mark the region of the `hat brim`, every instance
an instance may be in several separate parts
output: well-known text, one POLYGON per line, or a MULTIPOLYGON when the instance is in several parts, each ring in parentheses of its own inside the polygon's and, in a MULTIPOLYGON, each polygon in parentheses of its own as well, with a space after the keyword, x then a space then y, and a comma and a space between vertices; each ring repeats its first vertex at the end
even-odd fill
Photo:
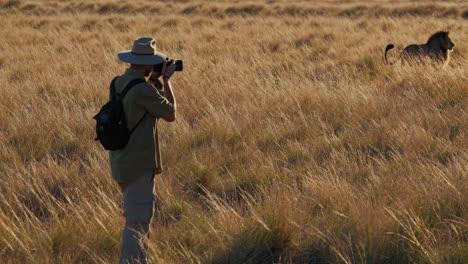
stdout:
POLYGON ((154 55, 138 55, 133 53, 129 50, 118 53, 118 58, 123 62, 129 63, 131 64, 150 65, 154 65, 159 64, 165 61, 167 57, 165 54, 157 52, 156 51, 154 55))

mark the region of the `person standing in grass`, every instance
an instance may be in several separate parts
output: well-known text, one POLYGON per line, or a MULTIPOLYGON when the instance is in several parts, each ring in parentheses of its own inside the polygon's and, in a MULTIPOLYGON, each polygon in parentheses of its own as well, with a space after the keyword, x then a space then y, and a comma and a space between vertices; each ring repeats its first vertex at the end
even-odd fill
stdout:
POLYGON ((123 233, 119 263, 147 263, 147 258, 144 253, 144 241, 149 235, 149 226, 153 215, 155 199, 154 190, 154 176, 162 172, 157 125, 159 118, 169 122, 175 121, 176 103, 171 86, 169 81, 175 70, 174 62, 168 61, 165 55, 156 51, 156 44, 153 38, 144 37, 136 39, 131 50, 118 53, 120 61, 130 64, 123 75, 116 78, 114 84, 117 93, 121 93, 129 83, 136 79, 144 80, 131 88, 123 99, 123 108, 129 130, 134 129, 126 146, 122 149, 108 152, 113 179, 119 184, 123 193, 125 222, 123 233), (159 73, 153 70, 157 64, 163 64, 159 73))

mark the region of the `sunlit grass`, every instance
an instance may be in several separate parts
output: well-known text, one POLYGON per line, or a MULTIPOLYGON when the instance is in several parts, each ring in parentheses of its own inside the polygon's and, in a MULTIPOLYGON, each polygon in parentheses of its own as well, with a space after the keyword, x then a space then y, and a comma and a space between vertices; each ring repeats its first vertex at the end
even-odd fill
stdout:
POLYGON ((463 1, 415 4, 377 2, 337 4, 329 1, 320 3, 278 1, 216 2, 190 1, 156 2, 104 1, 0 1, 1 24, 0 63, 0 186, 0 263, 115 263, 118 257, 123 221, 120 190, 111 179, 106 153, 94 139, 93 116, 106 101, 110 79, 123 72, 126 66, 117 61, 117 52, 129 49, 134 39, 142 35, 156 37, 158 48, 173 58, 184 60, 184 72, 176 74, 173 79, 179 110, 177 123, 159 123, 165 172, 156 179, 158 209, 153 220, 147 254, 154 263, 466 263, 468 244, 467 128, 468 86, 466 14, 468 7, 463 1), (397 60, 397 50, 411 43, 422 43, 436 30, 449 30, 456 47, 449 67, 383 65, 383 50, 390 41, 398 48, 388 53, 391 60, 397 60))

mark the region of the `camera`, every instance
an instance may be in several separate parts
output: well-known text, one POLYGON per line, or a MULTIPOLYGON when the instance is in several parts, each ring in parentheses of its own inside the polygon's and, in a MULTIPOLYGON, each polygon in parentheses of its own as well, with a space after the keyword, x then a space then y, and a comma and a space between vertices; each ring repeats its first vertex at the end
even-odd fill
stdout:
POLYGON ((183 61, 181 60, 167 60, 167 61, 157 64, 153 66, 153 70, 156 72, 161 72, 163 67, 164 63, 169 63, 173 61, 175 62, 175 71, 182 71, 183 69, 183 61))

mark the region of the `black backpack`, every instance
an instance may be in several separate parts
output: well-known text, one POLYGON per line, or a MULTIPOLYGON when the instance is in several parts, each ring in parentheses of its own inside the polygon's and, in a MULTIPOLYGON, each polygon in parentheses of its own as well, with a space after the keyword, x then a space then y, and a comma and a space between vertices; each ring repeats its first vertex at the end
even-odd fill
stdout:
POLYGON ((127 144, 132 133, 142 121, 146 115, 146 112, 143 116, 132 130, 128 130, 123 105, 123 99, 130 89, 136 85, 146 81, 142 79, 135 79, 129 82, 123 90, 121 94, 116 93, 115 85, 116 77, 112 81, 110 87, 111 98, 94 117, 96 121, 96 132, 97 136, 94 140, 99 140, 105 149, 113 151, 124 148, 127 144))

